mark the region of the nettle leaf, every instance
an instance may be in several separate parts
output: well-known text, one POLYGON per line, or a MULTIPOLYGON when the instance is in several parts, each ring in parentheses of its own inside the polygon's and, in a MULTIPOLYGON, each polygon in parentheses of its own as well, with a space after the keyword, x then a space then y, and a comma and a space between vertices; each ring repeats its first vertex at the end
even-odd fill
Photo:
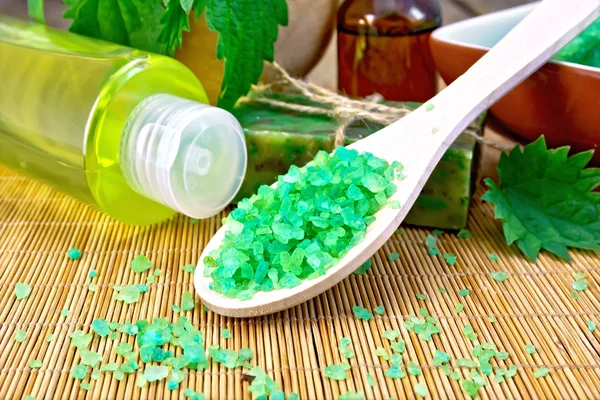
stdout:
POLYGON ((28 12, 29 17, 41 23, 45 23, 44 8, 44 0, 27 0, 28 12))
POLYGON ((225 71, 218 106, 227 109, 231 109, 239 97, 246 94, 252 84, 258 81, 263 69, 263 60, 273 61, 274 55, 274 43, 277 38, 279 25, 287 25, 288 20, 287 5, 285 0, 205 0, 205 9, 208 28, 220 34, 217 44, 217 57, 225 60, 225 71))
POLYGON ((490 189, 482 198, 494 204, 496 218, 501 219, 506 240, 510 244, 516 242, 519 247, 534 263, 541 248, 570 261, 567 247, 594 250, 600 250, 600 193, 594 191, 600 184, 600 168, 584 168, 592 158, 593 151, 588 151, 568 157, 569 147, 563 147, 553 150, 547 149, 545 140, 542 135, 538 140, 526 146, 522 152, 517 145, 509 154, 503 153, 498 166, 499 186, 490 179, 484 180, 490 189))
POLYGON ((182 35, 184 31, 189 31, 190 27, 188 14, 193 4, 193 1, 183 0, 166 0, 166 10, 160 20, 162 27, 157 40, 161 45, 161 51, 172 56, 177 48, 182 46, 182 35))
POLYGON ((101 39, 144 50, 155 52, 160 52, 160 45, 157 40, 161 17, 165 12, 160 1, 136 0, 63 0, 68 7, 63 17, 73 20, 69 30, 76 33, 95 38, 101 39))
MULTIPOLYGON (((288 10, 286 0, 63 0, 67 7, 64 17, 74 20, 69 29, 73 32, 148 51, 174 55, 176 49, 182 46, 182 32, 190 30, 189 14, 193 11, 196 19, 204 12, 209 30, 219 33, 216 51, 217 58, 225 60, 225 69, 218 106, 227 109, 231 109, 239 97, 247 93, 251 85, 257 82, 262 72, 264 60, 274 61, 274 43, 278 36, 278 26, 288 24, 288 10)), ((30 7, 30 14, 37 19, 43 18, 42 0, 28 0, 30 7)))

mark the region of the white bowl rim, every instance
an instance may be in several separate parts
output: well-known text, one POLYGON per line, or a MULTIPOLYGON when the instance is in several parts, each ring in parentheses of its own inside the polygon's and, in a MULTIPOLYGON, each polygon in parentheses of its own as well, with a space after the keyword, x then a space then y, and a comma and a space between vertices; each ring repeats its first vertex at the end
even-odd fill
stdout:
MULTIPOLYGON (((432 37, 439 41, 463 47, 467 47, 482 50, 489 50, 490 46, 485 46, 456 38, 457 35, 465 31, 475 31, 484 28, 488 30, 508 19, 522 19, 538 5, 539 1, 503 10, 497 11, 490 13, 449 24, 441 27, 433 31, 432 37)), ((568 66, 574 68, 596 72, 600 72, 600 68, 565 61, 549 60, 549 63, 568 66)))

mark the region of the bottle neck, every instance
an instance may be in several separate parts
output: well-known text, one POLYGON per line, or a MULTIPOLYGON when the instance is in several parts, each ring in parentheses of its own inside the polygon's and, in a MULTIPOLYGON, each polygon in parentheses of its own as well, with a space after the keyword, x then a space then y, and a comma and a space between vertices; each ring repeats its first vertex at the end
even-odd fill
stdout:
POLYGON ((243 130, 235 118, 228 112, 218 108, 166 94, 158 94, 145 99, 133 110, 128 119, 121 139, 120 152, 121 172, 133 190, 144 196, 193 218, 207 218, 221 211, 233 198, 239 189, 245 173, 247 158, 243 130))

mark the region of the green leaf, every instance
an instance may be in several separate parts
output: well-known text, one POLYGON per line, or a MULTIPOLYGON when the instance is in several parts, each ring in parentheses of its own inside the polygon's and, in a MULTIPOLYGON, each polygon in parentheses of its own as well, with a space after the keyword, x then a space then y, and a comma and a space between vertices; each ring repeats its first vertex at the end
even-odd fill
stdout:
POLYGON ((189 13, 193 6, 195 2, 194 0, 180 0, 180 4, 182 9, 187 13, 189 13))
POLYGON ((157 40, 161 16, 166 12, 159 1, 135 0, 63 0, 68 7, 63 17, 73 20, 69 30, 76 33, 91 37, 105 40, 153 52, 160 52, 160 45, 157 40))
POLYGON ((568 157, 568 146, 548 151, 543 135, 538 140, 526 146, 522 152, 517 145, 509 154, 502 154, 498 167, 499 186, 489 179, 485 180, 490 189, 482 198, 494 204, 496 218, 501 219, 506 240, 509 245, 516 242, 518 246, 534 263, 540 250, 544 249, 566 260, 570 260, 567 247, 600 251, 600 193, 594 191, 600 184, 600 168, 584 168, 594 154, 591 150, 568 157))
POLYGON ((182 47, 182 35, 184 31, 190 31, 189 16, 188 18, 189 8, 187 12, 185 8, 191 7, 189 0, 166 0, 166 10, 160 19, 160 21, 162 28, 158 37, 158 41, 161 45, 161 50, 163 53, 173 56, 177 47, 182 47))
POLYGON ((288 20, 286 0, 206 0, 206 15, 207 25, 210 30, 220 33, 217 44, 217 57, 225 60, 225 72, 218 105, 226 109, 231 109, 239 97, 247 93, 251 84, 257 82, 262 72, 263 60, 274 61, 274 43, 277 38, 279 25, 287 25, 288 20))
POLYGON ((44 10, 44 0, 27 0, 29 18, 37 21, 41 23, 45 23, 44 10))

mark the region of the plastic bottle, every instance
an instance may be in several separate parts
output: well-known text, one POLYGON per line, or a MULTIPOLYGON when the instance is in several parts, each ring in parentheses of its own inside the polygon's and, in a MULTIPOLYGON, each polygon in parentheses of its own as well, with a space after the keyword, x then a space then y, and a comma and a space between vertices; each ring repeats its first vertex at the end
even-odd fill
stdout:
POLYGON ((425 102, 436 94, 435 64, 430 52, 429 38, 432 31, 441 25, 441 12, 437 0, 346 0, 338 10, 338 89, 351 97, 364 97, 377 92, 387 100, 425 102))
POLYGON ((206 104, 208 100, 200 82, 184 65, 170 58, 132 49, 0 15, 0 161, 12 168, 45 181, 72 195, 97 206, 115 219, 132 224, 149 224, 168 219, 177 211, 195 218, 204 218, 214 215, 224 208, 238 191, 245 173, 247 156, 242 128, 230 113, 206 104))

